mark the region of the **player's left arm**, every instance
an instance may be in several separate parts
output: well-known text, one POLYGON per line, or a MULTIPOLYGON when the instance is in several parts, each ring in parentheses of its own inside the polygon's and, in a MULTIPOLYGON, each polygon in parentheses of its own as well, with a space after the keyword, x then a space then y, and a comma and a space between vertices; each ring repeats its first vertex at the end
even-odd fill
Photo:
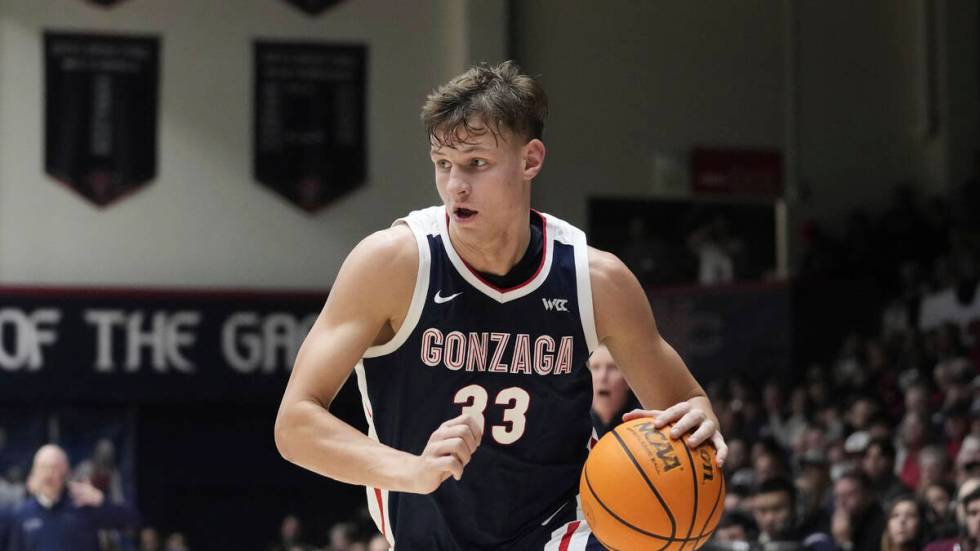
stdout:
POLYGON ((620 259, 609 253, 590 248, 589 259, 597 335, 601 343, 605 344, 644 408, 625 414, 624 421, 640 417, 654 417, 658 428, 673 422, 672 437, 679 438, 686 434, 688 446, 695 447, 706 441, 712 442, 717 450, 717 463, 721 467, 727 455, 727 446, 718 428, 718 421, 704 390, 692 375, 677 352, 659 333, 649 300, 638 280, 620 259))

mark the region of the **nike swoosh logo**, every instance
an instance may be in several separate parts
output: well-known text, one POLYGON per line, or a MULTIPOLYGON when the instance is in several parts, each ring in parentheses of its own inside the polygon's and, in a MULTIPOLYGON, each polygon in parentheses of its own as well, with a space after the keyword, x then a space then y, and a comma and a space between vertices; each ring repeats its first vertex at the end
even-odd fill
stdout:
POLYGON ((450 301, 462 294, 462 292, 457 293, 446 297, 441 296, 441 290, 438 290, 433 299, 436 304, 442 304, 450 301))

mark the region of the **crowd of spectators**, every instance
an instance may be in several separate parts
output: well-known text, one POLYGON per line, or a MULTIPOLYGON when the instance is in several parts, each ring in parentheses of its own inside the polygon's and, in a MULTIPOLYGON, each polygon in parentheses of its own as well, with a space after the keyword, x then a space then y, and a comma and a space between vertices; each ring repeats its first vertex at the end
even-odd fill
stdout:
MULTIPOLYGON (((808 227, 808 249, 801 267, 800 279, 855 277, 873 280, 885 298, 877 313, 881 326, 869 334, 851 333, 843 340, 834 359, 824 363, 806 361, 800 373, 763 384, 748 374, 715 381, 707 387, 731 451, 725 467, 728 484, 725 513, 712 544, 715 548, 742 549, 760 548, 849 550, 944 549, 980 549, 980 387, 980 236, 967 199, 948 202, 936 198, 921 205, 910 188, 899 188, 893 205, 877 217, 861 212, 850 217, 844 238, 837 239, 816 225, 808 227)), ((847 297, 841 297, 839 323, 847 324, 852 314, 847 297)))

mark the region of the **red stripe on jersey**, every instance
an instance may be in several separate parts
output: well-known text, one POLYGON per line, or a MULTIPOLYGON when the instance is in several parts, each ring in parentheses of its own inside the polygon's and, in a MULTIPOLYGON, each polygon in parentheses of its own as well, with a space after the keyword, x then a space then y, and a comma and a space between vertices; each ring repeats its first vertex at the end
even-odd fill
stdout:
POLYGON ((387 537, 386 532, 386 526, 384 516, 384 509, 381 489, 377 488, 374 488, 375 494, 378 504, 380 514, 381 522, 381 529, 383 537, 387 537))
MULTIPOLYGON (((548 243, 547 238, 547 221, 543 214, 531 208, 531 212, 539 217, 542 222, 542 256, 538 267, 532 276, 522 283, 512 287, 506 288, 501 288, 488 281, 480 275, 480 273, 472 267, 460 256, 460 259, 470 272, 482 282, 492 288, 503 293, 516 290, 528 285, 540 274, 545 264, 548 243)), ((448 228, 449 213, 447 211, 446 215, 448 228)))
POLYGON ((569 546, 573 535, 576 531, 580 525, 581 521, 572 521, 567 527, 566 532, 563 537, 559 545, 559 551, 568 551, 569 546))

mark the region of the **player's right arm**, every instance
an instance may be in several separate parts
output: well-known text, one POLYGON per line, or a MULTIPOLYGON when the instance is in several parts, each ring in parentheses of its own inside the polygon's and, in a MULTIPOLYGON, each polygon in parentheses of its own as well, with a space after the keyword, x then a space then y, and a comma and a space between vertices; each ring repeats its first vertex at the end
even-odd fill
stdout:
POLYGON ((450 475, 458 479, 483 436, 473 417, 462 416, 446 421, 434 432, 421 456, 401 451, 375 441, 329 412, 329 406, 367 349, 390 339, 403 321, 412 298, 419 262, 414 236, 406 226, 400 225, 371 235, 355 247, 343 264, 324 307, 299 351, 276 419, 275 439, 278 450, 285 459, 314 472, 343 482, 404 492, 427 493, 433 491, 450 475))

